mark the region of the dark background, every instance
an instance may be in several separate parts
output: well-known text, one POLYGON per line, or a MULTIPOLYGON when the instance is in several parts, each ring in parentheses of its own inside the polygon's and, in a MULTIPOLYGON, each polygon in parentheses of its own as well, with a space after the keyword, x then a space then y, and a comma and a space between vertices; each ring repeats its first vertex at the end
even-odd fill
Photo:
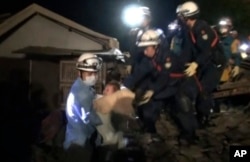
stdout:
MULTIPOLYGON (((23 9, 32 3, 36 3, 78 23, 98 32, 117 38, 120 42, 121 50, 126 50, 128 49, 126 41, 129 28, 123 23, 121 17, 122 11, 128 4, 138 3, 138 0, 2 0, 0 3, 0 13, 9 13, 13 14, 23 9)), ((227 16, 232 18, 236 30, 237 29, 241 36, 247 35, 250 28, 250 0, 195 0, 201 8, 201 18, 207 20, 211 25, 217 23, 220 17, 227 16)), ((150 7, 154 19, 152 24, 155 26, 166 30, 167 25, 173 20, 175 19, 175 11, 178 4, 182 3, 187 0, 140 0, 140 4, 150 7)))
MULTIPOLYGON (((139 2, 136 0, 2 0, 0 6, 0 13, 9 13, 13 14, 23 9, 32 3, 36 3, 63 16, 72 20, 80 24, 98 32, 117 38, 120 42, 121 47, 122 51, 127 49, 126 42, 126 37, 129 29, 122 21, 121 17, 122 11, 127 5, 139 2)), ((180 0, 141 0, 141 4, 145 5, 150 7, 152 11, 154 19, 153 24, 158 27, 162 28, 166 28, 167 24, 175 18, 175 13, 176 7, 180 2, 180 0)))

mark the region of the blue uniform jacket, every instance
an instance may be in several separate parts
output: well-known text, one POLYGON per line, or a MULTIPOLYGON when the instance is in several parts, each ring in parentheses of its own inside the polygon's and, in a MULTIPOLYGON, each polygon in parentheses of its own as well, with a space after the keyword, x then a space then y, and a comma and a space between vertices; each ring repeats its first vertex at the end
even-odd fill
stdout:
MULTIPOLYGON (((221 38, 221 42, 224 52, 227 62, 229 59, 234 59, 235 61, 235 65, 239 65, 240 63, 240 57, 234 57, 236 58, 231 57, 233 56, 233 54, 231 50, 231 46, 234 40, 235 39, 231 36, 229 35, 221 38)), ((236 56, 240 56, 238 55, 236 54, 236 56)))
POLYGON ((71 144, 75 144, 77 145, 84 146, 86 142, 91 136, 94 132, 95 130, 95 126, 102 123, 100 119, 97 115, 92 106, 93 101, 95 97, 95 93, 92 87, 88 86, 83 82, 81 78, 78 78, 73 84, 69 93, 66 104, 66 115, 67 119, 66 134, 64 143, 64 147, 65 149, 69 148, 71 144))
POLYGON ((139 88, 139 89, 143 90, 148 89, 149 85, 150 84, 151 84, 157 72, 157 71, 154 66, 153 61, 153 60, 144 56, 141 61, 134 65, 134 70, 124 81, 124 86, 134 91, 139 88))

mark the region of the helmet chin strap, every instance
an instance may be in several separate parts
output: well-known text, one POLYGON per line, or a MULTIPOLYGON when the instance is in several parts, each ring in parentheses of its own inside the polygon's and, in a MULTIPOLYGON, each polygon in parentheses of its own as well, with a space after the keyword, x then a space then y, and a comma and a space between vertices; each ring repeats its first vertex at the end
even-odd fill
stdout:
POLYGON ((155 53, 153 57, 153 59, 156 59, 159 52, 159 45, 153 47, 155 47, 155 53))
POLYGON ((83 81, 83 75, 81 70, 79 70, 81 80, 82 79, 83 81))

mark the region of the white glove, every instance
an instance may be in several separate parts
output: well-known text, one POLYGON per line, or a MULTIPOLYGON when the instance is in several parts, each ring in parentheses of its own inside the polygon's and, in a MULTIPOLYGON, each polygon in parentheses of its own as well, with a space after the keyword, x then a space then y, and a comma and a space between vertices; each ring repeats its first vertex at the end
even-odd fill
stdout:
POLYGON ((150 90, 146 91, 146 92, 143 96, 141 101, 138 103, 139 106, 144 104, 148 102, 150 100, 154 93, 154 91, 150 90))
POLYGON ((196 70, 198 66, 199 65, 195 62, 190 63, 186 64, 188 67, 185 71, 185 74, 189 77, 193 76, 196 72, 196 70))
POLYGON ((232 77, 235 77, 239 74, 240 70, 239 66, 235 66, 232 71, 231 73, 232 77))
POLYGON ((127 87, 122 84, 121 83, 120 90, 129 89, 127 87))

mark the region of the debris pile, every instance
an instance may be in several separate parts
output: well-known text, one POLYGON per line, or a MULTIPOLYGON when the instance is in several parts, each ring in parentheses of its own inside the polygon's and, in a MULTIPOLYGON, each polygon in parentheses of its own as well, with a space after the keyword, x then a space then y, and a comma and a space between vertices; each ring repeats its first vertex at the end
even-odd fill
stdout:
POLYGON ((179 133, 177 128, 170 119, 167 114, 162 114, 160 119, 157 123, 157 129, 158 133, 164 142, 155 142, 148 144, 142 145, 145 151, 145 155, 148 159, 147 162, 163 162, 167 161, 182 162, 221 162, 225 162, 229 161, 229 145, 250 145, 250 112, 249 107, 241 110, 237 109, 231 110, 223 113, 213 114, 210 121, 209 126, 203 129, 198 130, 197 133, 198 138, 195 144, 188 145, 186 144, 181 144, 177 138, 179 133))

